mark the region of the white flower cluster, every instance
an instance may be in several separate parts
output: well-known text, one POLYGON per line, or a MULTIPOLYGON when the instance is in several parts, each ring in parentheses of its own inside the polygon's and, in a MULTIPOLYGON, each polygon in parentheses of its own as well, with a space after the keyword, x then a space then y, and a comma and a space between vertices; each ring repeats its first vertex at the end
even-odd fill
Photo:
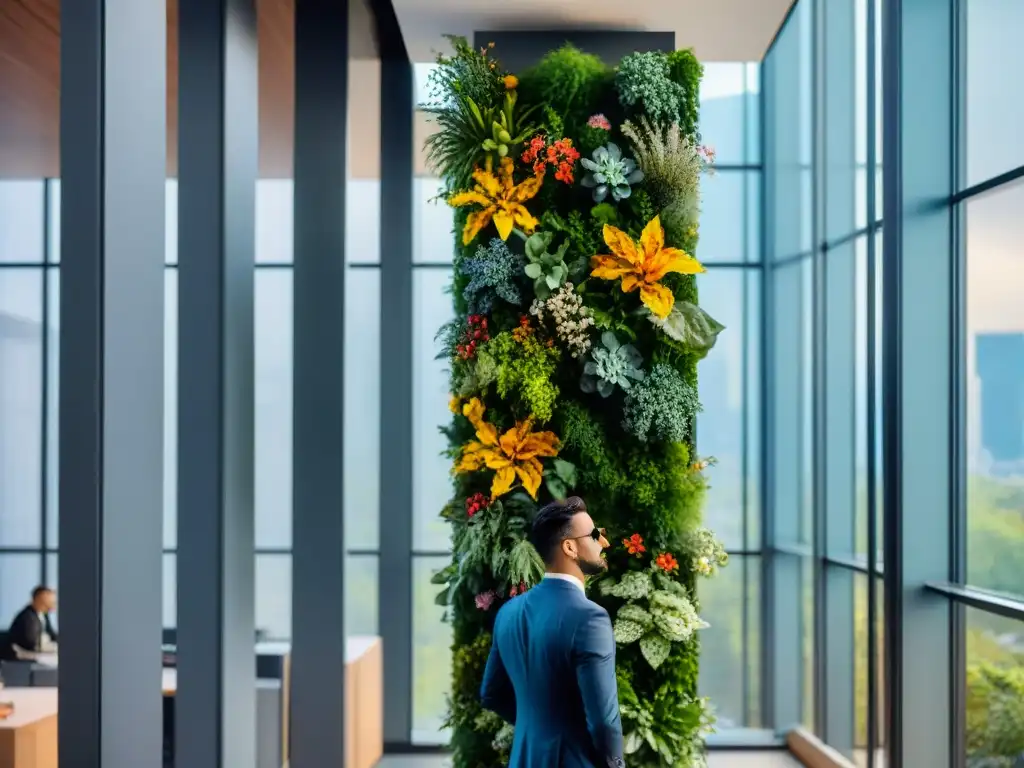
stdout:
POLYGON ((567 282, 555 293, 545 300, 535 300, 530 307, 530 313, 543 323, 548 316, 555 325, 556 334, 567 347, 573 358, 581 358, 591 349, 590 329, 594 326, 594 321, 580 296, 575 293, 573 283, 567 282))
POLYGON ((692 560, 692 568, 699 574, 706 577, 710 577, 720 568, 725 566, 728 562, 728 556, 723 545, 709 529, 701 527, 691 532, 687 539, 687 549, 692 560))

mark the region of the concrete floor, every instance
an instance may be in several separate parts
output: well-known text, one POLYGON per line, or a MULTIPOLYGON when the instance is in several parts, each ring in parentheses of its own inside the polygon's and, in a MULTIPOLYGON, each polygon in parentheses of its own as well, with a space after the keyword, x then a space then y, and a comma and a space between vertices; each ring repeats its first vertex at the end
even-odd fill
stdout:
MULTIPOLYGON (((799 768, 799 764, 785 752, 777 750, 768 752, 756 752, 744 751, 738 752, 716 751, 709 752, 708 768, 799 768)), ((378 768, 447 768, 447 758, 436 756, 411 756, 405 757, 389 756, 380 764, 378 768)))

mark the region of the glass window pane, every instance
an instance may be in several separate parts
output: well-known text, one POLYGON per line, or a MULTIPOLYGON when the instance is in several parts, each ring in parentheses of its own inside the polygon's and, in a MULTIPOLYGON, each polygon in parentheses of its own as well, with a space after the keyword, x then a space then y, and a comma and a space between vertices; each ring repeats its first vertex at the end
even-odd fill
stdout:
POLYGON ((42 389, 43 345, 43 270, 35 268, 0 268, 0 546, 21 546, 38 547, 41 543, 42 513, 41 507, 43 394, 42 389))
POLYGON ((164 628, 177 628, 177 610, 176 554, 163 554, 162 615, 162 624, 164 628))
POLYGON ((883 305, 882 297, 883 265, 883 239, 880 229, 875 235, 874 306, 874 337, 871 342, 876 363, 874 372, 875 378, 874 444, 872 448, 875 455, 875 467, 876 541, 877 549, 876 562, 880 571, 883 560, 884 530, 883 518, 884 504, 883 494, 884 488, 882 413, 883 391, 882 371, 883 349, 883 331, 884 327, 882 319, 883 305))
POLYGON ((346 522, 346 547, 350 549, 375 549, 379 544, 380 475, 380 271, 375 269, 350 269, 346 278, 345 413, 344 499, 346 522))
POLYGON ((292 275, 290 270, 256 270, 254 303, 255 315, 255 432, 254 437, 255 459, 255 539, 257 547, 289 547, 291 542, 292 522, 292 324, 293 315, 292 275))
POLYGON ((702 618, 711 625, 701 635, 700 695, 710 698, 715 710, 718 730, 738 728, 756 728, 761 726, 759 694, 760 670, 760 556, 732 557, 727 567, 712 578, 699 580, 698 586, 702 618))
POLYGON ((759 189, 760 173, 725 170, 703 178, 701 182, 701 199, 700 238, 696 255, 701 262, 709 265, 718 262, 740 263, 759 260, 757 249, 759 242, 758 216, 751 214, 749 207, 753 203, 756 212, 758 195, 750 189, 759 189))
POLYGON ((15 615, 30 603, 32 590, 41 583, 41 554, 2 554, 0 558, 0 624, 6 630, 15 615))
POLYGON ((1024 48, 1020 44, 1020 32, 1024 27, 1024 4, 1013 0, 966 0, 966 107, 966 185, 973 185, 1024 164, 1024 143, 1020 139, 1020 126, 1024 118, 1024 92, 1017 74, 1024 70, 1024 48))
POLYGON ((257 182, 256 191, 256 218, 255 255, 256 263, 293 263, 293 183, 291 179, 262 179, 257 182))
POLYGON ((760 62, 750 62, 745 65, 745 89, 747 93, 747 105, 746 152, 745 157, 748 163, 761 163, 761 140, 762 130, 761 119, 760 80, 761 66, 760 62))
POLYGON ((800 560, 801 603, 800 620, 802 640, 803 666, 801 670, 801 703, 802 724, 812 731, 816 732, 815 703, 817 694, 814 674, 817 654, 821 651, 816 647, 814 630, 815 620, 815 564, 813 558, 803 556, 800 560))
POLYGON ((349 178, 346 191, 346 225, 345 256, 347 264, 380 264, 380 236, 381 218, 380 214, 381 188, 379 179, 362 178, 358 179, 349 178))
POLYGON ((1024 751, 1024 636, 1024 624, 973 609, 966 609, 967 652, 966 665, 966 764, 972 768, 976 766, 1011 767, 1018 763, 1024 751))
POLYGON ((48 201, 46 226, 47 232, 47 249, 46 260, 54 264, 60 261, 61 201, 60 192, 61 186, 60 179, 49 179, 46 183, 46 192, 48 201))
POLYGON ((869 643, 868 602, 869 578, 866 574, 856 573, 854 577, 854 620, 853 624, 854 638, 854 711, 855 719, 854 726, 853 759, 860 768, 868 768, 868 710, 869 704, 868 677, 869 643))
POLYGON ((746 549, 749 530, 744 521, 750 498, 757 490, 750 485, 750 466, 744 461, 747 452, 745 429, 750 420, 749 401, 750 388, 744 378, 757 374, 747 369, 748 344, 757 344, 757 339, 746 335, 747 322, 745 307, 749 306, 747 298, 759 283, 754 283, 758 275, 741 269, 711 269, 699 278, 700 305, 727 328, 719 337, 714 352, 699 364, 698 386, 702 408, 698 418, 699 448, 702 456, 714 456, 718 464, 710 471, 711 486, 708 491, 704 508, 705 522, 729 549, 746 549))
POLYGON ((345 565, 345 630, 347 636, 360 635, 376 635, 379 631, 379 571, 377 555, 346 556, 345 565))
POLYGON ((453 259, 455 236, 453 232, 454 224, 453 210, 444 199, 438 199, 444 188, 444 181, 429 177, 414 178, 414 264, 431 263, 450 264, 453 259))
POLYGON ((44 231, 45 227, 44 206, 44 182, 36 180, 1 180, 0 185, 0 263, 31 263, 42 262, 44 258, 44 231))
POLYGON ((967 470, 968 582, 984 588, 1024 594, 1024 479, 1024 349, 1024 307, 1019 299, 1024 289, 1024 259, 1019 248, 1024 231, 1019 212, 1024 209, 1024 185, 1016 185, 966 203, 967 361, 967 470))
POLYGON ((747 518, 748 528, 745 549, 760 550, 762 545, 761 517, 762 481, 762 461, 765 449, 761 426, 762 414, 762 382, 764 375, 762 342, 762 272, 748 271, 745 275, 745 291, 746 305, 743 348, 746 359, 746 391, 744 395, 747 427, 746 443, 747 505, 747 518))
POLYGON ((448 565, 450 561, 448 557, 414 557, 413 562, 413 725, 412 742, 419 744, 439 744, 447 742, 447 735, 441 728, 447 711, 446 698, 450 689, 452 632, 450 625, 442 621, 444 608, 435 604, 437 587, 429 583, 433 574, 448 565))
POLYGON ((747 80, 747 64, 742 62, 709 62, 704 64, 704 74, 700 86, 700 130, 703 142, 715 147, 716 161, 721 164, 743 164, 755 161, 745 153, 747 144, 745 131, 749 125, 747 117, 752 102, 756 102, 747 80))
POLYGON ((450 421, 447 362, 435 359, 438 349, 435 336, 439 328, 453 317, 452 300, 447 290, 451 280, 451 271, 444 269, 419 269, 414 272, 414 334, 413 338, 414 392, 413 422, 414 493, 413 546, 417 550, 446 551, 449 547, 449 526, 438 515, 451 494, 449 459, 441 454, 449 447, 439 428, 450 421))
POLYGON ((178 360, 178 290, 177 271, 172 269, 165 269, 164 381, 164 468, 163 491, 163 547, 176 548, 177 522, 177 434, 178 360))
POLYGON ((165 193, 165 264, 177 264, 178 256, 178 179, 167 179, 165 193))
POLYGON ((868 419, 868 355, 871 351, 868 342, 868 270, 867 237, 859 237, 855 243, 854 309, 856 318, 854 356, 854 486, 855 490, 854 523, 854 554, 867 556, 869 490, 868 485, 868 441, 867 437, 868 419))
POLYGON ((46 536, 45 547, 56 549, 58 541, 59 475, 59 360, 60 270, 51 268, 46 275, 48 296, 47 307, 47 379, 45 387, 46 409, 46 433, 44 437, 46 441, 46 536))
POLYGON ((291 592, 292 576, 290 555, 260 554, 256 556, 255 597, 256 631, 259 638, 269 640, 288 640, 291 636, 292 619, 291 610, 291 592))

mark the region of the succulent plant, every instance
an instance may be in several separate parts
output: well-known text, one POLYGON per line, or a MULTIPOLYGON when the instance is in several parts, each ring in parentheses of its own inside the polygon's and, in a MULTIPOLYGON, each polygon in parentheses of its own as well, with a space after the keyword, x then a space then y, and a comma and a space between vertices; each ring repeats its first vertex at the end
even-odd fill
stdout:
POLYGON ((617 386, 628 391, 631 387, 633 381, 643 381, 645 372, 640 368, 643 361, 639 352, 631 344, 622 344, 612 331, 605 331, 601 337, 601 345, 591 350, 591 360, 586 363, 580 384, 582 391, 589 394, 596 391, 603 397, 608 398, 617 386))
POLYGON ((629 197, 631 193, 631 185, 636 184, 643 180, 644 174, 637 166, 634 160, 623 156, 621 149, 614 143, 611 142, 594 150, 592 158, 584 158, 579 162, 588 172, 581 181, 582 185, 593 189, 593 200, 599 203, 605 200, 610 191, 613 200, 618 201, 629 197))
POLYGON ((534 281, 534 292, 538 299, 545 300, 566 282, 569 270, 563 259, 570 243, 567 238, 554 253, 549 253, 548 249, 554 237, 554 232, 538 232, 527 237, 516 229, 517 234, 525 239, 525 254, 528 262, 525 267, 525 274, 534 281))
POLYGON ((481 146, 485 151, 504 159, 509 153, 510 147, 522 143, 534 130, 534 126, 523 124, 536 107, 529 108, 518 115, 514 114, 518 95, 514 89, 506 92, 503 107, 496 112, 491 108, 482 112, 470 101, 471 107, 474 111, 473 115, 479 127, 486 135, 487 131, 491 135, 483 140, 481 146))

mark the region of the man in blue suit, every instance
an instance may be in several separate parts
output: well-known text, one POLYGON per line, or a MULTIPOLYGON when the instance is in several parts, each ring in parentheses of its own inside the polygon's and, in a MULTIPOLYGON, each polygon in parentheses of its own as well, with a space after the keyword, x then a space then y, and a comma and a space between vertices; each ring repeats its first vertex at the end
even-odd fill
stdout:
POLYGON ((607 567, 601 552, 609 544, 601 529, 596 528, 581 498, 575 497, 550 503, 537 513, 529 538, 547 564, 545 578, 537 587, 503 605, 496 618, 492 645, 481 689, 482 704, 516 726, 509 768, 619 768, 624 766, 622 725, 620 720, 615 669, 615 640, 607 611, 586 597, 583 578, 603 572, 607 567))

